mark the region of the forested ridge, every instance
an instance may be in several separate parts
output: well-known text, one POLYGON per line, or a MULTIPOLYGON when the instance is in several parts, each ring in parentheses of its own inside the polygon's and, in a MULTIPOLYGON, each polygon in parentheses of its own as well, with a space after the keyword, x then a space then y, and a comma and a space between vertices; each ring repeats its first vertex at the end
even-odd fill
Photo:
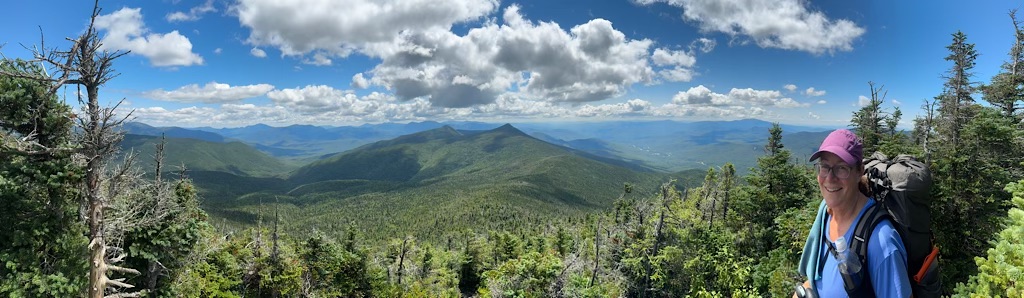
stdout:
MULTIPOLYGON (((450 209, 430 209, 440 201, 418 202, 415 192, 376 198, 395 185, 360 177, 344 178, 294 189, 284 179, 238 180, 282 191, 250 194, 240 187, 200 191, 189 177, 212 175, 231 180, 233 175, 219 172, 191 172, 163 162, 171 149, 155 142, 151 155, 118 155, 117 149, 124 136, 117 129, 131 112, 98 105, 102 84, 116 77, 112 63, 124 53, 103 51, 92 25, 66 49, 38 49, 35 61, 2 59, 0 66, 0 210, 0 295, 15 297, 466 297, 740 297, 789 296, 798 277, 797 261, 821 198, 811 166, 788 151, 781 126, 773 125, 764 144, 764 154, 744 177, 729 162, 706 169, 703 181, 618 181, 611 185, 589 185, 576 175, 608 173, 613 166, 585 163, 600 173, 559 172, 578 162, 572 156, 524 166, 547 166, 548 180, 518 180, 501 190, 463 190, 481 196, 477 209, 461 210, 462 204, 439 205, 450 209), (313 190, 373 194, 362 200, 339 201, 320 197, 322 204, 390 204, 396 208, 371 216, 382 224, 398 224, 412 232, 392 235, 379 232, 400 230, 366 225, 353 216, 348 224, 314 225, 331 214, 306 214, 293 198, 311 194, 331 194, 313 190), (547 183, 583 189, 600 189, 604 197, 585 202, 596 205, 571 212, 537 212, 508 200, 485 197, 489 192, 516 193, 518 185, 547 183), (202 192, 224 196, 217 204, 247 205, 256 227, 219 225, 201 208, 202 192), (80 86, 80 112, 73 111, 55 91, 65 86, 80 86), (502 225, 445 224, 444 217, 429 221, 430 215, 448 212, 465 223, 498 222, 502 225), (316 227, 299 233, 283 225, 316 227)), ((866 152, 881 151, 889 155, 911 154, 928 163, 934 177, 932 217, 940 255, 944 294, 959 297, 1024 296, 1021 271, 1024 265, 1024 141, 1024 32, 1011 12, 1015 32, 1004 68, 986 84, 975 83, 972 70, 977 53, 964 32, 952 33, 943 92, 926 103, 911 132, 898 129, 903 111, 883 109, 885 86, 868 83, 872 96, 868 105, 852 113, 851 127, 863 138, 866 152)), ((473 183, 437 182, 438 193, 473 183)), ((489 139, 512 138, 518 133, 503 127, 489 139)), ((545 188, 528 188, 518 194, 525 200, 539 195, 528 192, 545 188)), ((529 202, 554 205, 549 211, 572 205, 564 202, 529 202)), ((413 173, 394 182, 423 182, 413 173)), ((442 157, 441 152, 419 152, 424 156, 442 157)), ((459 134, 450 128, 433 133, 459 134)), ((348 166, 369 166, 352 159, 348 166)))

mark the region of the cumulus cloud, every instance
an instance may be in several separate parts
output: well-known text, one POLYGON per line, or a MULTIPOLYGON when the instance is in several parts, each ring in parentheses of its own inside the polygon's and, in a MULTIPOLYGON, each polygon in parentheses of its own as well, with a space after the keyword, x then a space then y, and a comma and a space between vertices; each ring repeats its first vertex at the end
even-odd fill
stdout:
POLYGON ((261 96, 274 89, 274 86, 267 84, 259 84, 233 87, 229 85, 215 82, 211 82, 201 87, 196 84, 187 85, 171 91, 167 91, 159 89, 143 92, 142 96, 153 99, 166 101, 185 102, 218 103, 234 102, 253 97, 261 96))
POLYGON ((827 103, 827 101, 825 100, 820 100, 816 102, 818 103, 817 104, 823 105, 827 103))
POLYGON ((654 109, 650 115, 657 117, 681 118, 702 119, 738 119, 760 117, 771 115, 769 111, 761 107, 735 106, 718 106, 692 105, 669 103, 654 109))
POLYGON ((369 122, 382 121, 392 121, 425 118, 432 115, 443 114, 424 100, 416 100, 405 103, 399 103, 393 96, 375 92, 365 96, 360 97, 350 90, 340 90, 324 85, 311 85, 300 88, 293 88, 271 91, 267 95, 275 105, 281 106, 298 115, 320 117, 329 122, 332 117, 343 117, 349 119, 362 119, 369 122))
POLYGON ((651 58, 655 65, 660 66, 675 65, 687 67, 693 66, 696 62, 696 58, 684 51, 674 51, 663 48, 658 48, 653 53, 651 58))
POLYGON ((250 54, 253 56, 260 58, 265 58, 267 55, 265 51, 259 48, 253 48, 250 50, 250 54))
POLYGON ((788 84, 782 87, 790 92, 795 92, 795 91, 797 88, 797 86, 793 84, 788 84))
POLYGON ((648 115, 652 106, 650 102, 639 99, 632 99, 624 103, 595 105, 586 104, 577 109, 573 114, 578 117, 603 117, 618 116, 641 115, 648 115))
POLYGON ((220 48, 216 48, 214 51, 214 53, 219 55, 220 54, 221 54, 223 50, 220 48))
POLYGON ((111 14, 98 16, 95 22, 96 29, 107 31, 102 40, 104 50, 130 50, 132 54, 137 54, 148 58, 153 66, 182 66, 199 65, 203 64, 203 58, 192 52, 192 44, 187 38, 175 31, 166 34, 150 33, 143 23, 140 8, 123 8, 111 14))
POLYGON ((186 126, 197 123, 219 126, 244 126, 258 123, 271 124, 293 124, 295 120, 285 108, 274 106, 259 106, 251 104, 224 104, 219 107, 190 107, 173 110, 169 110, 162 107, 155 107, 135 109, 134 114, 140 120, 155 125, 179 125, 186 126), (254 122, 256 118, 260 122, 254 122))
POLYGON ((369 81, 364 77, 362 73, 358 73, 354 75, 353 75, 350 86, 354 88, 363 89, 365 89, 369 87, 369 81))
POLYGON ((187 13, 179 11, 167 14, 165 19, 170 22, 195 21, 201 19, 202 15, 210 12, 214 12, 218 11, 213 7, 213 0, 207 0, 203 5, 194 7, 190 9, 187 13))
POLYGON ((273 0, 240 0, 233 8, 243 26, 252 30, 247 40, 251 44, 277 47, 286 55, 301 55, 319 50, 344 56, 353 49, 368 43, 391 42, 400 32, 433 29, 449 29, 453 24, 478 19, 494 11, 499 6, 496 0, 465 0, 445 1, 417 0, 390 2, 363 0, 346 1, 318 0, 281 1, 273 0))
POLYGON ((311 65, 322 66, 329 66, 334 62, 329 58, 328 54, 321 52, 316 52, 312 58, 303 59, 302 63, 311 65))
POLYGON ((167 125, 186 126, 198 123, 214 126, 243 126, 258 123, 283 125, 298 124, 332 125, 347 124, 436 120, 466 120, 493 121, 497 119, 536 120, 577 118, 598 119, 632 119, 649 117, 703 119, 734 119, 771 116, 770 112, 761 107, 680 105, 671 103, 656 107, 646 100, 634 99, 621 103, 573 106, 544 101, 529 100, 505 94, 490 104, 459 108, 446 108, 433 106, 429 101, 421 98, 405 101, 397 101, 393 96, 376 92, 358 97, 349 92, 324 86, 307 86, 302 88, 282 90, 274 95, 275 101, 266 105, 245 104, 223 104, 218 107, 190 107, 172 110, 161 107, 148 107, 134 110, 138 119, 154 125, 167 125))
MULTIPOLYGON (((399 99, 428 98, 435 106, 456 108, 491 103, 514 85, 522 96, 536 100, 579 103, 602 100, 623 94, 628 86, 641 82, 651 82, 655 74, 648 62, 651 40, 629 40, 607 20, 597 19, 565 30, 555 23, 529 21, 520 14, 518 6, 512 5, 503 14, 503 25, 491 22, 479 28, 472 29, 464 36, 458 36, 446 30, 402 34, 400 42, 387 47, 367 49, 383 58, 383 62, 368 73, 372 75, 371 83, 391 89, 399 99)), ((686 59, 666 54, 665 59, 686 59)))
POLYGON ((664 79, 671 82, 687 82, 693 79, 694 73, 692 69, 696 62, 696 59, 692 52, 670 50, 663 48, 657 48, 650 57, 655 66, 672 67, 662 69, 658 71, 659 76, 664 79))
POLYGON ((857 105, 860 107, 864 107, 870 104, 872 99, 863 95, 858 96, 858 100, 857 105))
POLYGON ((816 91, 814 87, 810 87, 805 90, 805 95, 813 97, 822 96, 826 94, 826 91, 822 90, 817 90, 816 91))
MULTIPOLYGON (((460 108, 493 103, 502 95, 511 92, 530 100, 581 103, 602 100, 621 95, 634 83, 652 83, 657 74, 670 81, 690 81, 694 75, 691 69, 695 61, 692 53, 662 50, 655 59, 666 64, 659 70, 651 69, 651 40, 630 40, 607 20, 597 19, 566 29, 556 23, 531 21, 521 14, 517 4, 507 7, 498 19, 491 19, 461 36, 450 31, 454 24, 477 20, 495 12, 499 4, 494 0, 410 1, 386 5, 368 1, 358 1, 340 5, 333 1, 309 0, 286 4, 265 0, 242 0, 236 7, 240 22, 251 30, 248 43, 276 47, 285 55, 301 55, 303 64, 330 65, 331 59, 357 52, 382 61, 364 74, 367 83, 388 88, 399 100, 426 99, 436 107, 460 108)), ((699 42, 706 48, 710 40, 699 42)))
POLYGON ((820 116, 812 112, 808 112, 808 118, 818 120, 820 119, 820 116))
POLYGON ((790 98, 782 97, 781 92, 773 90, 757 90, 750 88, 746 88, 742 89, 736 88, 731 89, 728 94, 716 93, 702 85, 691 88, 684 92, 677 93, 673 98, 672 102, 676 104, 685 105, 728 106, 744 106, 748 105, 759 106, 772 106, 784 108, 803 107, 809 106, 807 104, 802 104, 790 98))
POLYGON ((671 69, 663 69, 658 72, 659 76, 669 81, 674 82, 688 82, 692 80, 694 74, 692 70, 690 69, 680 67, 676 67, 671 69))
POLYGON ((636 0, 642 4, 651 4, 660 1, 683 9, 683 19, 696 23, 703 32, 721 32, 729 35, 749 38, 762 47, 804 51, 816 54, 839 51, 850 51, 854 41, 867 31, 852 21, 844 19, 831 20, 822 12, 809 9, 807 0, 775 0, 757 1, 735 0, 636 0))
POLYGON ((892 100, 892 102, 893 104, 898 106, 903 104, 901 103, 903 102, 896 100, 892 100))

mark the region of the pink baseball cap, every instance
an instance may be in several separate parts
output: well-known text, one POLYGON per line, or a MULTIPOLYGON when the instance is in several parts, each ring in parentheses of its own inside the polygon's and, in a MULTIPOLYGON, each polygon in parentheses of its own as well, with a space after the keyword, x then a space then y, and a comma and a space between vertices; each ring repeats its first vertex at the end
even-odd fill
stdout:
POLYGON ((810 157, 809 161, 813 161, 819 158, 822 153, 829 152, 837 155, 845 162, 849 165, 856 166, 860 164, 863 158, 863 148, 861 140, 852 132, 846 129, 839 129, 830 133, 824 140, 817 151, 810 157))

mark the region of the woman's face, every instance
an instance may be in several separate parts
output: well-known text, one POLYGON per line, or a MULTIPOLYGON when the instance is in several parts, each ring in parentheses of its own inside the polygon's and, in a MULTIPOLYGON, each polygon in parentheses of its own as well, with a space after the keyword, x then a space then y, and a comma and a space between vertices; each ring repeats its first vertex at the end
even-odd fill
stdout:
POLYGON ((840 201, 855 198, 860 191, 858 185, 861 174, 861 169, 856 165, 850 165, 845 162, 838 156, 832 153, 826 152, 819 157, 818 166, 817 179, 820 191, 824 199, 831 205, 840 201), (840 178, 844 175, 848 175, 846 178, 840 178))

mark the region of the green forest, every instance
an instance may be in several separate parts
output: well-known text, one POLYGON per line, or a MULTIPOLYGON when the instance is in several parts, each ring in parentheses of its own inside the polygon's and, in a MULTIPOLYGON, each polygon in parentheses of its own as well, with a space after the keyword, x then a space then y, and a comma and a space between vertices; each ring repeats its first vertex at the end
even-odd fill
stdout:
MULTIPOLYGON (((513 174, 459 169, 462 180, 434 184, 435 193, 401 191, 412 184, 432 181, 428 172, 404 173, 403 163, 384 170, 342 154, 318 163, 338 162, 351 168, 329 167, 346 180, 307 184, 286 194, 244 192, 250 185, 287 189, 287 181, 276 178, 239 178, 228 173, 192 172, 164 162, 164 157, 181 155, 157 139, 127 139, 118 129, 132 111, 100 105, 102 85, 117 76, 114 61, 126 53, 104 51, 92 25, 67 48, 38 50, 35 61, 2 59, 0 68, 0 227, 0 296, 13 297, 769 297, 789 297, 798 281, 797 262, 821 199, 812 167, 789 152, 780 125, 772 127, 756 165, 743 177, 731 163, 675 174, 672 180, 651 174, 618 173, 613 166, 580 161, 578 157, 551 158, 529 165, 501 159, 514 175, 522 167, 543 167, 544 174, 506 184, 480 184, 471 179, 513 174), (363 204, 388 204, 387 212, 359 215, 308 214, 298 204, 338 204, 339 210, 363 204), (593 192, 596 199, 565 200, 564 194, 536 192, 555 185, 593 192), (452 188, 480 198, 474 203, 439 204, 452 188), (144 154, 119 154, 123 142, 143 143, 154 148, 144 154), (214 221, 205 206, 227 206, 217 218, 250 217, 231 224, 214 221), (385 183, 346 172, 388 176, 401 173, 408 182, 385 183), (192 180, 203 178, 249 184, 215 189, 192 180), (622 180, 606 185, 587 185, 580 174, 622 180), (63 87, 79 90, 77 99, 58 96, 63 87), (76 112, 65 101, 77 100, 82 111, 76 112), (339 201, 332 197, 361 196, 359 200, 339 201), (528 209, 516 203, 537 205, 543 209, 528 209), (564 171, 579 166, 586 171, 564 171)), ((1011 13, 1016 35, 1007 37, 1008 55, 1002 69, 992 78, 973 77, 974 59, 979 55, 964 32, 951 33, 943 91, 927 102, 910 132, 898 128, 903 111, 884 109, 885 88, 870 82, 871 104, 852 112, 850 125, 863 139, 866 152, 913 155, 929 164, 933 177, 932 226, 939 246, 943 294, 954 297, 1024 297, 1024 59, 1024 30, 1011 13)), ((225 171, 263 175, 283 166, 270 160, 225 171)), ((330 173, 312 165, 291 180, 330 173)), ((532 152, 553 150, 554 146, 531 143, 523 149, 532 152)), ((502 136, 481 134, 479 138, 515 138, 510 125, 502 136)), ((211 167, 232 167, 224 158, 213 156, 211 167)), ((417 147, 421 156, 443 156, 438 152, 417 147)), ((449 127, 429 133, 459 134, 449 127)))

